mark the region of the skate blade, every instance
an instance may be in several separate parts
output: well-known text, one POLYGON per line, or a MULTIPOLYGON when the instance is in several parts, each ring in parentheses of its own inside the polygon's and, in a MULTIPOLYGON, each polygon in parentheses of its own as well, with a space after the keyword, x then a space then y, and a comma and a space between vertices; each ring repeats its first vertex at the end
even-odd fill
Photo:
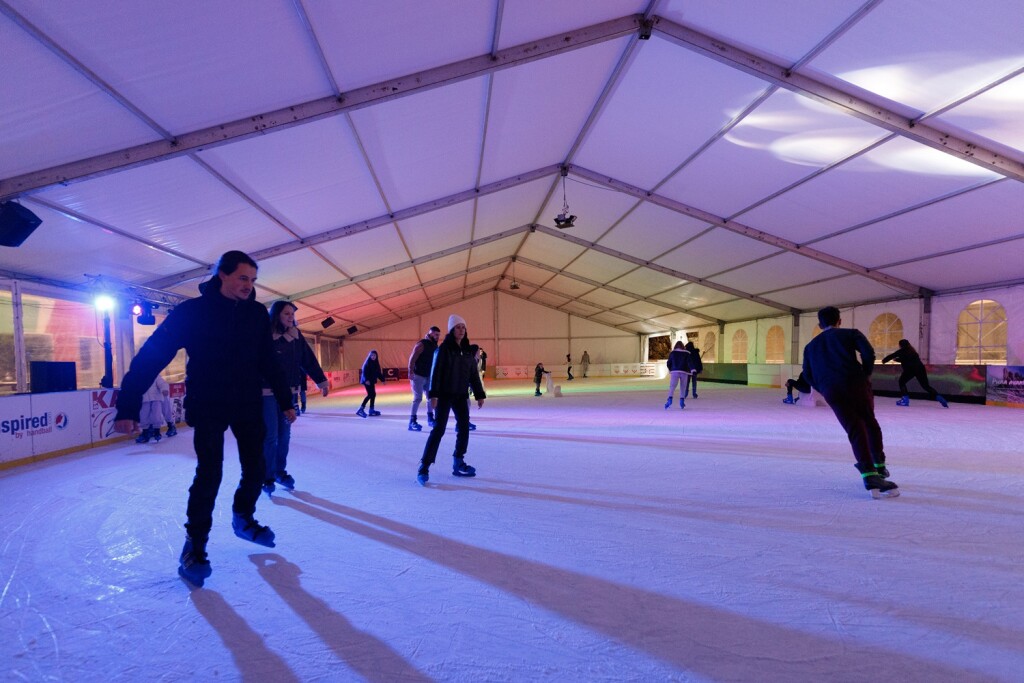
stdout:
POLYGON ((873 499, 889 498, 898 497, 900 494, 898 489, 892 489, 888 491, 884 492, 877 489, 872 489, 871 494, 873 499))
POLYGON ((187 573, 183 567, 179 566, 178 571, 179 576, 186 584, 190 588, 202 588, 206 577, 198 576, 193 576, 187 573))

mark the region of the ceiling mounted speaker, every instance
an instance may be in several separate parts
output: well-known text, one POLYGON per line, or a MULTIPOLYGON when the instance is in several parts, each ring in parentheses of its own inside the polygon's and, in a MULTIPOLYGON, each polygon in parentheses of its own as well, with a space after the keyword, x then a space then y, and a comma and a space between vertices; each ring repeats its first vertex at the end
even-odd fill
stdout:
POLYGON ((0 245, 8 247, 19 247, 31 233, 41 224, 42 220, 25 207, 12 201, 0 202, 0 245))
POLYGON ((326 329, 334 324, 335 320, 331 317, 326 317, 321 323, 322 327, 326 329))
POLYGON ((347 334, 351 335, 356 333, 359 329, 355 326, 350 326, 352 327, 347 328, 347 334))

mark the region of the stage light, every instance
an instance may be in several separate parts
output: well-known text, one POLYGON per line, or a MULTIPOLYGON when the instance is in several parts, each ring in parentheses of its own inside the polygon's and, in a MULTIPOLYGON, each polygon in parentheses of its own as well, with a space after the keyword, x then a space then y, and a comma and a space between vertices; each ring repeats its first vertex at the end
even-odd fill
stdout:
POLYGON ((559 229, 566 229, 573 226, 577 216, 571 215, 566 196, 565 181, 568 174, 568 168, 563 166, 560 172, 562 178, 563 192, 563 211, 554 218, 555 227, 559 229))
POLYGON ((141 315, 143 311, 143 307, 141 303, 137 302, 133 304, 131 311, 133 315, 137 316, 141 315))
POLYGON ((321 321, 321 326, 325 329, 333 325, 336 321, 330 316, 321 321))
POLYGON ((100 295, 95 298, 94 303, 96 309, 102 312, 108 312, 114 309, 116 304, 113 298, 108 295, 100 295))

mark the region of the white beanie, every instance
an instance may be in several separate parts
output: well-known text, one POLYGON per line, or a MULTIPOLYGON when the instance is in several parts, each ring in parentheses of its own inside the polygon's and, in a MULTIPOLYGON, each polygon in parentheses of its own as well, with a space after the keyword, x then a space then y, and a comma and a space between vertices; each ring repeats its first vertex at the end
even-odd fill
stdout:
POLYGON ((456 325, 460 324, 466 325, 465 320, 460 316, 456 314, 451 314, 448 320, 448 331, 450 332, 456 325))

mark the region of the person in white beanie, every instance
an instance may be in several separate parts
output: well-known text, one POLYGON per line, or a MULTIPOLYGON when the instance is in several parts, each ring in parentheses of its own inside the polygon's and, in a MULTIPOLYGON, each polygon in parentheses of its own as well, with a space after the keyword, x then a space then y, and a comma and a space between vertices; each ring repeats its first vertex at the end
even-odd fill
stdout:
POLYGON ((476 364, 477 347, 469 342, 465 320, 457 314, 452 314, 448 321, 448 333, 435 352, 430 377, 428 396, 434 415, 434 424, 426 443, 417 474, 417 482, 424 487, 429 479, 429 467, 434 463, 441 440, 445 432, 450 411, 455 413, 457 430, 455 450, 453 454, 453 475, 463 477, 475 477, 476 470, 465 462, 464 457, 468 449, 469 431, 469 393, 471 388, 478 407, 482 408, 486 397, 476 364))

